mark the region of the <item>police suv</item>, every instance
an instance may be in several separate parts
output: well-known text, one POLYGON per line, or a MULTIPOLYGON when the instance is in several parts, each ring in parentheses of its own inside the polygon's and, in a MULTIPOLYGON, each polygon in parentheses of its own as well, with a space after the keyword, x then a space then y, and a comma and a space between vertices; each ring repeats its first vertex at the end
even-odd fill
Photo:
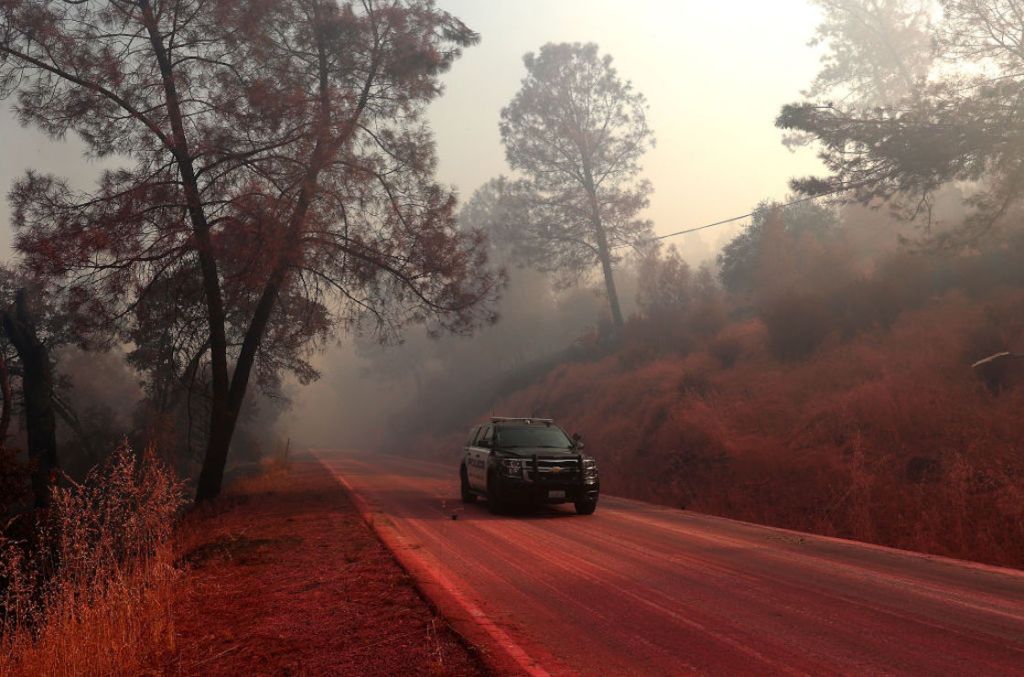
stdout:
POLYGON ((570 437, 550 419, 492 417, 488 423, 475 426, 470 432, 460 467, 461 495, 463 502, 474 502, 478 496, 484 496, 491 512, 500 512, 513 503, 545 504, 574 503, 577 514, 590 515, 596 510, 599 492, 599 479, 596 459, 582 454, 583 444, 578 434, 570 437))

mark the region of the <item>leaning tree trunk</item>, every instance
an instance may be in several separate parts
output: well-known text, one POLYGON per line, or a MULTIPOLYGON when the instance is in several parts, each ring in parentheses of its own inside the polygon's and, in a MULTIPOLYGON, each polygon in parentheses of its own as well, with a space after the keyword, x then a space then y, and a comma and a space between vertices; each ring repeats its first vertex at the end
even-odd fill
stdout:
POLYGON ((279 291, 285 283, 287 268, 280 264, 271 275, 262 293, 242 343, 226 397, 218 397, 215 391, 212 403, 210 434, 197 486, 196 502, 200 503, 216 497, 220 492, 230 446, 245 396, 258 349, 277 301, 279 291))
POLYGON ((614 331, 618 334, 623 327, 624 323, 612 269, 610 249, 605 228, 601 218, 598 200, 592 180, 587 179, 587 190, 591 207, 591 224, 593 229, 604 280, 614 331))
POLYGON ((36 507, 44 507, 49 504, 51 486, 54 482, 58 468, 55 413, 53 395, 53 379, 48 348, 38 339, 27 301, 27 293, 24 288, 17 291, 13 311, 9 309, 2 314, 3 330, 17 352, 22 365, 22 381, 29 456, 33 463, 32 474, 32 489, 36 507))
POLYGON ((226 402, 211 409, 210 430, 202 465, 197 484, 195 502, 200 503, 218 496, 222 485, 231 439, 233 435, 236 419, 227 412, 226 402))
POLYGON ((603 227, 598 226, 597 231, 598 250, 606 289, 612 321, 616 331, 621 330, 624 324, 613 274, 610 252, 605 233, 603 227))

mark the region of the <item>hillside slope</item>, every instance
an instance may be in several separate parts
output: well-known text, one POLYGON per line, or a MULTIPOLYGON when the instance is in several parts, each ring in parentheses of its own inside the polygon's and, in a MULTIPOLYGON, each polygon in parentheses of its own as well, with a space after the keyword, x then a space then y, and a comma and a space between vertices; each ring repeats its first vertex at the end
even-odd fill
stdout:
MULTIPOLYGON (((981 374, 969 367, 974 359, 999 342, 993 333, 1018 334, 1024 313, 1024 292, 1005 288, 982 302, 954 290, 901 314, 892 324, 848 337, 833 333, 806 359, 784 360, 774 355, 765 322, 755 319, 732 323, 684 354, 645 350, 640 342, 628 339, 618 351, 597 359, 558 365, 533 383, 466 413, 481 416, 491 413, 552 416, 571 432, 580 430, 601 466, 603 487, 610 493, 766 524, 1012 566, 1024 566, 1024 431, 1019 423, 1024 397, 1018 365, 1006 364, 981 374)), ((454 458, 465 434, 462 429, 421 439, 415 446, 439 457, 454 458)))

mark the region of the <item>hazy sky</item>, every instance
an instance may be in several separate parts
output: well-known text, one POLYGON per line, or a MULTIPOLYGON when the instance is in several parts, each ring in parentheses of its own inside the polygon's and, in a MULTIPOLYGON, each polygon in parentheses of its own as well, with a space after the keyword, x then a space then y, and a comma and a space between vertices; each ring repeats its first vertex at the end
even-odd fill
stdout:
MULTIPOLYGON (((457 186, 465 197, 491 177, 507 171, 498 130, 499 111, 514 95, 525 72, 521 56, 549 41, 594 41, 614 57, 619 72, 647 96, 658 145, 645 160, 646 174, 656 187, 649 214, 661 234, 745 213, 763 197, 784 198, 788 179, 817 169, 813 152, 789 153, 772 123, 781 105, 796 99, 818 69, 818 54, 806 46, 817 22, 817 13, 802 0, 773 0, 769 2, 686 2, 655 0, 437 0, 482 35, 482 43, 466 51, 446 79, 447 92, 431 111, 439 148, 441 179, 457 186)), ((395 410, 390 401, 396 398, 396 385, 361 376, 361 364, 346 346, 335 346, 322 359, 323 379, 293 392, 294 405, 281 426, 309 445, 372 444, 395 410)), ((740 226, 727 226, 674 239, 694 261, 703 260, 740 226)))
MULTIPOLYGON (((817 69, 817 54, 807 46, 818 15, 804 0, 689 2, 671 0, 441 0, 437 2, 482 35, 482 43, 467 50, 446 78, 447 94, 432 107, 431 116, 437 136, 441 179, 456 186, 464 199, 490 177, 507 172, 498 131, 499 110, 512 98, 524 73, 521 56, 549 41, 593 41, 614 57, 620 75, 631 80, 649 99, 651 123, 659 145, 645 159, 646 174, 656 188, 649 214, 660 234, 746 212, 762 197, 783 198, 789 177, 810 172, 818 165, 811 151, 792 154, 781 145, 772 121, 781 105, 797 98, 817 69)), ((0 116, 0 187, 5 197, 12 180, 29 168, 70 176, 77 184, 88 185, 98 168, 82 159, 75 139, 55 144, 33 130, 21 129, 13 119, 7 101, 0 116)), ((735 230, 728 227, 675 240, 701 257, 735 230)), ((5 198, 0 206, 0 249, 9 248, 8 206, 5 198)))
MULTIPOLYGON (((439 146, 441 178, 458 186, 465 197, 490 177, 507 171, 498 130, 499 111, 515 93, 525 72, 521 56, 549 41, 593 41, 614 58, 619 73, 649 98, 650 122, 659 142, 643 163, 655 189, 649 214, 661 234, 743 213, 764 197, 783 198, 789 177, 813 172, 819 165, 809 149, 793 154, 782 146, 773 122, 781 105, 797 99, 818 69, 818 52, 808 47, 819 13, 804 0, 710 2, 648 0, 439 0, 439 5, 457 15, 483 36, 480 44, 467 51, 448 76, 446 96, 434 106, 433 118, 439 146)), ((694 247, 701 236, 687 236, 679 243, 694 247)), ((716 241, 726 234, 722 228, 706 240, 716 241)))

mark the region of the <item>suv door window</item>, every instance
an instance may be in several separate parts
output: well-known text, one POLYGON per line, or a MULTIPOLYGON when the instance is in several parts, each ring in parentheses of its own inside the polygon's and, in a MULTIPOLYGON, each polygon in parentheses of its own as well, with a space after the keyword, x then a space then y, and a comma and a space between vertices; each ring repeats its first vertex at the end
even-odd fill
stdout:
POLYGON ((467 443, 467 446, 473 446, 479 433, 481 426, 475 426, 471 428, 467 443))
POLYGON ((477 444, 479 447, 481 442, 485 442, 489 447, 491 443, 493 438, 493 428, 491 425, 487 425, 482 428, 481 434, 478 439, 477 444))

